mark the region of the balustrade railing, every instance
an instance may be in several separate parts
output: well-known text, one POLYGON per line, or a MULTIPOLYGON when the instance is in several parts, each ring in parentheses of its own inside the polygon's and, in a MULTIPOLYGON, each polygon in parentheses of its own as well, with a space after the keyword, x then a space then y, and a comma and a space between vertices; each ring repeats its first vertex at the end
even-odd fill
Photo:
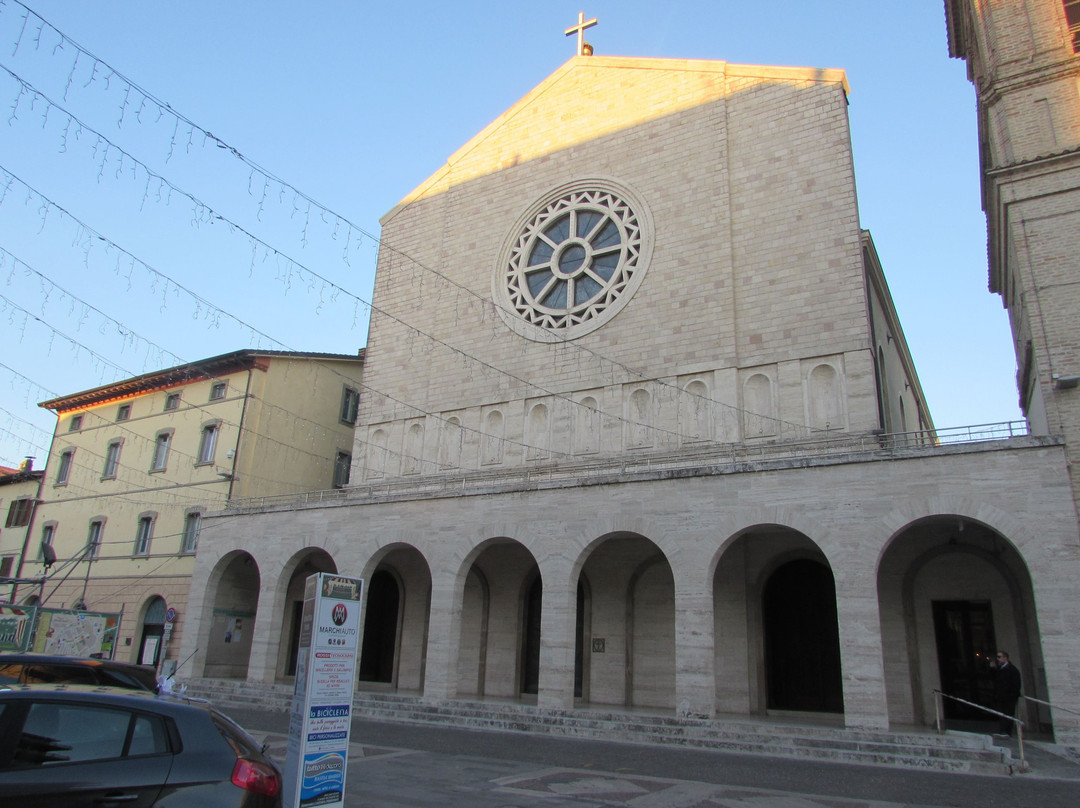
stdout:
POLYGON ((708 473, 745 470, 752 471, 755 465, 833 457, 838 455, 888 452, 931 451, 940 447, 1011 439, 1029 435, 1026 421, 1009 422, 900 433, 871 433, 855 434, 840 432, 817 433, 813 438, 801 440, 779 440, 726 444, 710 444, 699 449, 684 449, 678 452, 633 455, 587 460, 533 462, 529 465, 495 470, 458 470, 426 475, 394 478, 341 488, 273 496, 233 499, 225 506, 228 511, 251 510, 350 501, 360 502, 408 497, 446 496, 495 488, 511 490, 541 486, 587 484, 676 470, 701 469, 708 473))

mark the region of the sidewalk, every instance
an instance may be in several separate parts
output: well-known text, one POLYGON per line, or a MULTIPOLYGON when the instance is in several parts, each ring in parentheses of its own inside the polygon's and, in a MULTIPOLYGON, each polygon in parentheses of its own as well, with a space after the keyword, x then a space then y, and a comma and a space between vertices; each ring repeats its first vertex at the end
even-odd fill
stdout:
MULTIPOLYGON (((915 771, 890 767, 847 765, 636 744, 583 741, 513 732, 488 732, 356 720, 353 724, 347 780, 347 806, 389 808, 446 807, 507 808, 582 808, 586 806, 641 808, 724 808, 743 806, 774 808, 895 808, 903 805, 1032 808, 1074 808, 1080 804, 1080 765, 1048 751, 1044 745, 1024 744, 1033 770, 1028 774, 1009 777, 915 771)), ((230 713, 260 740, 268 743, 271 756, 284 763, 287 725, 285 712, 236 711, 230 713)))

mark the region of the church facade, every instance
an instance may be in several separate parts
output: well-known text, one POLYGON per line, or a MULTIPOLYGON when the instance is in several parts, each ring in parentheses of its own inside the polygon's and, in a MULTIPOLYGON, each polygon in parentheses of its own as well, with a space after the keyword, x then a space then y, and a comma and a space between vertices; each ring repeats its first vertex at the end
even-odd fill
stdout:
MULTIPOLYGON (((937 689, 980 702, 990 686, 989 654, 1006 646, 1020 663, 1031 695, 1080 703, 1080 607, 1071 595, 1080 569, 1080 544, 1063 439, 1053 434, 948 435, 934 429, 869 234, 860 228, 847 117, 847 85, 842 71, 577 55, 448 159, 447 164, 385 217, 348 487, 298 498, 233 500, 226 511, 206 516, 183 636, 195 675, 281 683, 293 676, 303 580, 315 570, 358 576, 366 580, 360 688, 422 694, 426 699, 514 699, 554 709, 635 708, 692 716, 787 714, 833 715, 849 726, 881 728, 934 722, 937 689), (249 654, 223 664, 220 618, 238 610, 255 616, 249 654)), ((1080 743, 1080 724, 1033 707, 1028 721, 1080 743)), ((946 712, 958 721, 970 717, 951 702, 946 712)))

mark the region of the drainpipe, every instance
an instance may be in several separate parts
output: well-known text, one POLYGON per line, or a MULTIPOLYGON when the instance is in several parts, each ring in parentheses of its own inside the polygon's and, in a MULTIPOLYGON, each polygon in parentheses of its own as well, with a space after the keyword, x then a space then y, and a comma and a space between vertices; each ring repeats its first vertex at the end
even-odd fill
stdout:
POLYGON ((252 385, 253 373, 253 368, 249 367, 247 373, 247 379, 244 399, 232 461, 232 465, 229 474, 229 487, 227 497, 227 502, 232 500, 233 494, 233 488, 236 481, 236 471, 240 448, 241 437, 246 425, 246 414, 247 406, 250 396, 250 389, 252 385))

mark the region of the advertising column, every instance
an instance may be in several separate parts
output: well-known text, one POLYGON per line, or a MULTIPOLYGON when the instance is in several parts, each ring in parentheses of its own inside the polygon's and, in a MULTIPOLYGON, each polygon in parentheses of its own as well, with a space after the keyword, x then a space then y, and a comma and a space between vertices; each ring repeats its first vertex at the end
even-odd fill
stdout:
POLYGON ((292 701, 285 772, 284 805, 288 808, 299 808, 344 806, 352 701, 360 627, 360 617, 363 580, 319 572, 307 578, 301 624, 294 693, 292 701))

